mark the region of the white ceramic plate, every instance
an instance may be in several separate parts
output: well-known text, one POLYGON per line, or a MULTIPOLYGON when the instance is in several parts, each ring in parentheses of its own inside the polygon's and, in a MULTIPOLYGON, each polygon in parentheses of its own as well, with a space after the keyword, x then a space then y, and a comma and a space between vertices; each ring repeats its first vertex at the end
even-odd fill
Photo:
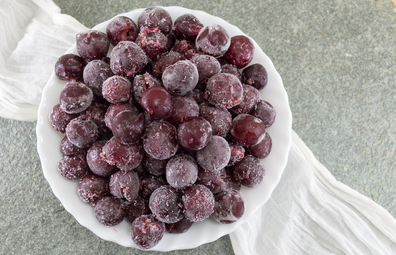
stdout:
MULTIPOLYGON (((277 118, 274 124, 266 130, 272 136, 273 146, 270 155, 262 161, 266 170, 266 174, 262 183, 253 189, 243 188, 241 190, 246 200, 246 211, 243 217, 233 224, 220 224, 210 218, 193 225, 189 231, 183 234, 171 234, 165 233, 164 238, 151 250, 166 251, 181 249, 190 249, 206 243, 214 241, 236 229, 239 225, 247 221, 269 198, 280 179, 287 162, 288 154, 291 144, 291 127, 292 119, 287 96, 280 76, 275 69, 273 63, 259 47, 256 42, 253 40, 256 50, 251 64, 260 63, 265 67, 268 73, 268 84, 261 92, 261 98, 270 102, 277 111, 277 118)), ((44 89, 38 112, 37 133, 37 145, 44 175, 52 189, 67 211, 73 215, 77 221, 103 239, 115 242, 121 245, 129 247, 136 247, 130 236, 130 223, 124 220, 121 224, 114 227, 108 227, 99 223, 94 216, 93 207, 82 202, 79 198, 77 192, 78 181, 70 181, 63 178, 58 174, 57 167, 59 161, 62 157, 59 151, 60 142, 64 135, 58 133, 53 129, 48 120, 49 113, 53 106, 58 103, 60 93, 66 83, 58 79, 53 73, 44 89)), ((245 35, 241 30, 220 18, 208 14, 204 12, 177 7, 161 7, 168 11, 172 17, 173 21, 179 16, 186 13, 194 14, 204 25, 219 24, 227 30, 230 36, 245 35)), ((129 17, 136 22, 143 9, 138 9, 121 15, 129 17)), ((94 27, 94 29, 105 32, 109 20, 94 27)), ((77 54, 75 44, 66 52, 77 54)))

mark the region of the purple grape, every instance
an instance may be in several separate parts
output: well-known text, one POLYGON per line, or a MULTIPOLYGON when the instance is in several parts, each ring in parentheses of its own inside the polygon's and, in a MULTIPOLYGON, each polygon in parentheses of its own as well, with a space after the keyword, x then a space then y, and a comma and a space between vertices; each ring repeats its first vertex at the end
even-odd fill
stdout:
POLYGON ((104 81, 102 88, 102 93, 104 98, 109 102, 114 104, 117 103, 123 103, 128 102, 132 95, 132 86, 129 80, 121 76, 116 75, 111 77, 110 77, 104 81))
POLYGON ((241 103, 229 109, 233 112, 237 114, 246 114, 252 111, 252 110, 257 103, 260 97, 259 91, 255 88, 249 85, 243 84, 242 83, 243 91, 243 95, 241 103))
POLYGON ((82 178, 86 175, 88 174, 88 166, 84 157, 72 157, 66 156, 60 160, 58 166, 58 171, 62 177, 63 177, 69 180, 77 180, 82 178))
POLYGON ((143 113, 137 114, 136 112, 127 110, 119 113, 114 118, 112 124, 112 131, 114 136, 124 144, 130 144, 138 141, 142 136, 145 130, 145 121, 143 113))
POLYGON ((167 67, 174 64, 180 60, 184 60, 185 59, 183 55, 175 51, 170 51, 161 55, 159 59, 155 62, 153 66, 153 70, 154 74, 158 77, 161 77, 163 72, 164 72, 167 67))
POLYGON ((242 81, 247 84, 248 84, 254 87, 258 90, 262 90, 267 84, 268 80, 268 75, 266 69, 261 65, 262 64, 256 63, 245 68, 242 72, 242 81))
POLYGON ((114 74, 119 75, 125 77, 132 77, 139 73, 147 64, 149 60, 145 53, 136 43, 128 41, 122 41, 117 44, 113 49, 110 56, 110 67, 114 74))
POLYGON ((153 247, 158 244, 158 243, 163 237, 165 231, 165 227, 164 223, 155 218, 153 215, 142 215, 134 220, 132 223, 131 232, 131 237, 134 243, 141 249, 148 249, 153 247))
POLYGON ((161 86, 161 83, 149 73, 144 73, 146 74, 135 76, 132 83, 133 91, 133 95, 136 102, 140 104, 141 102, 141 96, 144 91, 149 88, 156 86, 161 86))
POLYGON ((227 187, 227 182, 225 181, 226 177, 226 172, 223 168, 216 171, 211 171, 200 168, 198 173, 198 177, 196 183, 197 184, 201 184, 207 187, 214 194, 218 193, 225 190, 227 187))
POLYGON ((264 100, 260 99, 252 111, 251 114, 256 117, 262 120, 266 128, 270 127, 275 121, 276 117, 276 112, 273 106, 268 102, 264 100))
POLYGON ((258 118, 248 114, 241 114, 234 118, 232 124, 230 131, 231 136, 235 143, 242 146, 247 146, 256 144, 261 141, 264 137, 265 131, 265 126, 263 122, 258 118))
POLYGON ((171 113, 173 106, 172 96, 170 94, 164 87, 154 86, 145 90, 144 90, 141 96, 141 105, 147 114, 154 120, 158 120, 162 119, 166 117, 171 113))
POLYGON ((98 201, 104 197, 110 195, 109 188, 108 180, 102 177, 98 176, 94 174, 88 174, 81 179, 78 185, 78 189, 77 190, 79 197, 83 202, 88 203, 94 206, 95 206, 98 201))
POLYGON ((224 137, 227 135, 230 128, 232 124, 232 117, 228 110, 223 107, 222 108, 211 105, 206 102, 204 102, 199 105, 199 116, 205 119, 211 124, 212 128, 212 134, 224 137))
POLYGON ((196 46, 198 51, 215 57, 219 57, 223 55, 227 51, 230 46, 231 41, 229 36, 226 30, 222 26, 218 25, 212 25, 202 28, 196 39, 196 46))
POLYGON ((144 10, 140 15, 138 19, 138 27, 141 28, 141 27, 158 28, 163 34, 167 35, 171 32, 172 26, 173 21, 170 15, 167 11, 162 8, 158 7, 149 7, 144 10))
POLYGON ((110 196, 107 196, 97 202, 94 208, 94 212, 95 216, 100 223, 106 226, 113 226, 117 225, 123 221, 125 214, 123 210, 121 202, 114 197, 110 196))
POLYGON ((233 65, 229 64, 225 64, 221 66, 222 70, 221 73, 227 73, 232 74, 236 76, 241 83, 242 81, 242 76, 237 67, 233 65))
POLYGON ((49 115, 49 120, 51 125, 57 132, 61 133, 65 133, 66 131, 66 127, 70 121, 78 116, 78 114, 69 114, 64 111, 60 108, 60 104, 56 104, 51 110, 50 114, 49 115))
POLYGON ((199 184, 197 184, 186 188, 182 196, 182 202, 184 209, 185 218, 193 222, 198 222, 203 220, 209 217, 213 213, 214 203, 214 197, 212 192, 206 187, 199 184))
POLYGON ((227 165, 230 159, 231 151, 228 143, 223 137, 214 135, 203 149, 197 151, 197 162, 203 169, 211 171, 215 171, 219 170, 227 165))
POLYGON ((190 14, 185 14, 180 16, 175 20, 174 25, 172 28, 172 31, 176 38, 177 39, 181 41, 182 40, 187 40, 191 42, 195 42, 195 40, 201 30, 204 26, 203 25, 194 15, 190 14))
POLYGON ((100 59, 105 58, 107 54, 110 46, 110 42, 106 34, 100 31, 93 30, 89 30, 84 32, 78 33, 76 36, 76 46, 77 50, 81 57, 88 61, 91 61, 96 59, 100 59))
POLYGON ((179 221, 174 223, 169 223, 165 224, 166 230, 168 233, 175 234, 179 234, 187 232, 193 224, 194 223, 185 218, 184 218, 179 221))
POLYGON ((247 187, 252 188, 256 186, 261 183, 263 179, 265 174, 265 170, 264 168, 260 163, 259 159, 258 159, 251 155, 249 155, 244 157, 241 161, 234 166, 233 170, 235 179, 243 185, 247 187))
POLYGON ((64 156, 78 156, 85 157, 85 156, 87 153, 87 148, 80 148, 71 143, 68 139, 67 136, 63 136, 65 137, 61 140, 60 147, 60 151, 63 157, 64 156))
POLYGON ((199 107, 195 100, 191 97, 186 96, 180 97, 181 96, 176 96, 174 97, 173 98, 173 108, 170 114, 165 120, 173 125, 177 128, 178 128, 181 123, 190 118, 199 115, 199 107))
POLYGON ((142 164, 146 170, 147 171, 151 174, 156 176, 160 176, 165 174, 166 169, 166 165, 168 161, 167 159, 163 160, 160 160, 153 158, 146 154, 143 159, 142 162, 142 164))
POLYGON ((147 200, 148 200, 153 192, 158 188, 164 185, 166 185, 166 183, 162 177, 160 176, 147 176, 141 180, 139 195, 143 198, 147 200))
POLYGON ((218 73, 220 73, 221 69, 221 66, 218 60, 214 57, 209 55, 199 54, 200 55, 195 55, 191 60, 191 62, 195 64, 197 68, 199 74, 199 78, 198 82, 206 84, 209 79, 209 78, 218 73))
POLYGON ((200 117, 192 117, 181 124, 177 130, 178 134, 178 140, 180 144, 185 148, 189 150, 196 151, 201 149, 205 147, 209 141, 212 136, 212 127, 208 121, 200 117))
POLYGON ((174 223, 182 219, 183 217, 182 209, 180 205, 180 196, 177 190, 167 184, 156 189, 151 195, 149 201, 149 207, 152 212, 156 218, 165 223, 174 223))
POLYGON ((80 148, 88 148, 97 140, 98 134, 98 128, 96 124, 92 120, 88 119, 86 120, 81 117, 77 117, 79 118, 72 119, 69 123, 66 128, 66 133, 67 137, 71 143, 80 148))
POLYGON ((229 189, 215 195, 215 199, 214 212, 212 215, 214 219, 220 223, 225 224, 229 224, 233 223, 239 219, 244 215, 245 209, 245 200, 241 192, 233 189, 229 189))
POLYGON ((241 103, 243 95, 243 89, 242 85, 238 79, 234 75, 225 73, 218 73, 213 76, 208 80, 205 92, 205 98, 213 105, 220 107, 224 107, 228 109, 233 107, 241 103))
POLYGON ((198 82, 199 74, 197 68, 191 61, 187 60, 180 60, 174 64, 167 67, 164 71, 162 75, 162 79, 164 87, 168 90, 171 94, 181 96, 185 95, 186 93, 194 89, 198 82))
POLYGON ((77 81, 82 81, 83 79, 83 72, 86 65, 87 64, 85 60, 79 56, 74 54, 65 54, 60 57, 57 61, 55 65, 55 74, 60 80, 77 81))
POLYGON ((249 147, 249 151, 254 157, 262 159, 267 157, 271 151, 272 147, 272 140, 270 136, 266 131, 264 137, 259 143, 258 143, 249 147))
POLYGON ((137 167, 141 163, 144 153, 142 146, 139 142, 127 145, 123 144, 117 139, 113 137, 104 145, 101 156, 105 159, 105 161, 111 165, 116 165, 119 169, 124 170, 131 170, 137 167))
POLYGON ((111 176, 109 184, 110 192, 113 196, 119 198, 123 198, 130 202, 134 201, 138 196, 139 188, 139 180, 138 176, 135 172, 131 171, 120 170, 115 173, 111 176))
POLYGON ((108 177, 117 171, 117 169, 115 165, 111 165, 106 162, 101 156, 102 150, 107 141, 98 141, 100 142, 95 142, 89 149, 87 153, 86 158, 88 165, 91 171, 95 174, 102 177, 108 177))
POLYGON ((136 40, 136 44, 140 46, 139 47, 143 49, 147 56, 153 61, 154 61, 160 58, 160 56, 168 50, 168 39, 166 35, 165 35, 160 31, 156 28, 141 27, 140 32, 136 40))
POLYGON ((194 184, 197 179, 198 171, 198 167, 195 161, 192 157, 187 155, 180 154, 174 156, 167 162, 166 169, 166 180, 172 187, 177 189, 181 189, 194 184))
POLYGON ((106 32, 109 39, 112 44, 115 45, 122 41, 130 41, 135 42, 139 30, 135 22, 129 18, 124 16, 118 16, 114 18, 113 18, 109 24, 107 25, 106 32))
POLYGON ((242 68, 246 66, 250 63, 253 58, 255 49, 253 44, 251 40, 247 37, 243 35, 239 35, 231 38, 231 41, 230 46, 224 56, 228 63, 234 65, 238 68, 242 68))
POLYGON ((93 98, 93 93, 91 89, 82 82, 76 82, 72 81, 67 83, 63 89, 60 94, 60 108, 65 112, 69 114, 76 114, 81 112, 87 109, 91 105, 93 98))
POLYGON ((93 93, 98 96, 102 96, 102 86, 104 81, 108 78, 114 75, 110 67, 110 65, 105 62, 101 60, 94 60, 90 62, 86 65, 86 66, 83 73, 83 79, 85 84, 92 89, 93 93))
POLYGON ((231 151, 231 156, 229 161, 227 165, 228 166, 232 166, 241 161, 244 157, 245 152, 245 148, 242 146, 234 144, 229 144, 231 151))
POLYGON ((112 123, 115 116, 119 113, 126 110, 135 112, 137 115, 138 111, 135 107, 128 103, 122 103, 120 104, 111 104, 108 108, 105 115, 105 123, 107 127, 111 130, 112 130, 112 123))
POLYGON ((176 136, 176 131, 175 127, 167 122, 163 121, 153 121, 146 127, 146 131, 142 139, 143 143, 143 147, 147 154, 156 159, 162 160, 167 159, 171 157, 176 153, 178 146, 178 142, 176 136))

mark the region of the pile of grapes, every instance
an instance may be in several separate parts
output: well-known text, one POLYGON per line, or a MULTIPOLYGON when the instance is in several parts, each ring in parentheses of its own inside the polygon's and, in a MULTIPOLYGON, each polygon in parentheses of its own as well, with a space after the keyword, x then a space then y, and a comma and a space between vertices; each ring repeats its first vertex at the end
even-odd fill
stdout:
POLYGON ((94 206, 94 212, 98 221, 107 226, 114 226, 126 219, 132 223, 131 236, 134 243, 141 249, 149 249, 160 241, 166 231, 170 233, 184 233, 194 224, 211 216, 221 224, 233 223, 244 215, 245 201, 240 189, 241 185, 251 188, 262 182, 265 171, 259 160, 268 156, 272 146, 272 140, 266 129, 275 122, 276 113, 271 104, 259 98, 259 93, 267 84, 267 71, 261 64, 249 65, 254 55, 254 45, 245 35, 230 37, 225 29, 219 25, 204 26, 194 15, 184 14, 173 21, 168 12, 161 8, 153 7, 144 10, 136 23, 128 17, 120 16, 113 18, 107 27, 106 33, 90 30, 76 35, 76 47, 79 55, 65 54, 55 63, 55 74, 59 79, 68 81, 60 95, 59 103, 52 108, 49 119, 54 130, 66 134, 60 145, 62 157, 57 170, 65 178, 79 181, 77 192, 81 200, 94 206))

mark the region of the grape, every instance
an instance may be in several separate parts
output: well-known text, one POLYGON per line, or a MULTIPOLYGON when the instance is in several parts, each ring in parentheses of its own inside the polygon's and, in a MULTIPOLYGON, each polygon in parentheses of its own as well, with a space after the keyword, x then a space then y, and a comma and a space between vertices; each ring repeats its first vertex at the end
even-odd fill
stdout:
POLYGON ((180 196, 177 190, 167 184, 156 189, 151 195, 149 201, 149 205, 150 209, 157 219, 165 223, 175 223, 183 218, 182 208, 179 204, 180 196))
POLYGON ((214 135, 203 149, 197 151, 197 163, 203 168, 210 171, 215 171, 219 170, 227 165, 230 159, 231 151, 228 143, 223 137, 214 135))
POLYGON ((194 151, 199 150, 206 146, 212 136, 212 129, 210 123, 204 119, 200 117, 192 117, 181 124, 177 130, 178 134, 178 140, 180 144, 185 148, 189 150, 193 150, 194 151))
POLYGON ((77 117, 79 118, 72 119, 69 123, 66 128, 66 133, 67 137, 71 143, 80 148, 88 148, 97 140, 98 134, 98 128, 97 126, 92 120, 88 119, 86 120, 81 117, 77 117))
POLYGON ((87 148, 80 148, 71 143, 68 139, 67 136, 64 136, 60 144, 60 151, 63 157, 64 156, 85 156, 87 153, 87 148))
POLYGON ((191 60, 191 62, 195 64, 197 68, 199 74, 199 78, 198 82, 206 84, 209 78, 218 73, 220 73, 221 69, 221 66, 218 60, 214 57, 209 55, 199 54, 200 55, 195 55, 191 60))
POLYGON ((138 141, 142 136, 144 132, 145 128, 145 121, 143 113, 138 114, 133 111, 128 110, 118 113, 114 118, 112 123, 112 127, 113 135, 124 144, 130 144, 138 141))
POLYGON ((141 100, 141 96, 144 91, 149 88, 156 86, 161 86, 161 84, 158 80, 148 73, 144 73, 146 74, 135 76, 132 83, 133 91, 133 95, 136 101, 136 102, 140 104, 141 100))
POLYGON ((194 15, 190 14, 185 14, 180 16, 175 20, 174 25, 172 28, 172 31, 176 38, 177 39, 181 41, 182 40, 187 40, 193 42, 194 42, 200 31, 203 27, 203 25, 194 15))
POLYGON ((143 198, 148 200, 153 192, 158 188, 164 185, 166 185, 166 183, 162 177, 160 176, 147 176, 141 180, 139 195, 143 198))
POLYGON ((177 234, 184 233, 188 231, 193 224, 194 223, 185 218, 184 218, 179 221, 174 223, 167 223, 165 224, 166 230, 168 233, 177 234))
POLYGON ((276 117, 276 112, 273 106, 268 102, 264 100, 260 99, 252 111, 251 114, 256 117, 262 120, 266 128, 270 127, 275 121, 276 117))
POLYGON ((72 81, 67 83, 63 89, 60 94, 60 108, 65 112, 69 114, 76 114, 81 112, 87 109, 91 105, 93 98, 93 94, 91 89, 82 82, 76 82, 72 81))
POLYGON ((251 155, 249 155, 244 157, 241 161, 234 166, 233 170, 235 179, 243 185, 247 187, 252 188, 256 186, 261 183, 263 179, 265 174, 265 170, 264 168, 260 163, 259 159, 258 159, 251 155))
POLYGON ((233 189, 229 189, 215 195, 215 199, 214 212, 212 215, 214 219, 220 223, 225 224, 229 224, 233 223, 243 216, 245 209, 245 200, 241 192, 233 189))
POLYGON ((109 186, 108 182, 109 181, 104 178, 94 174, 90 174, 85 176, 79 182, 77 191, 80 199, 84 202, 92 205, 95 206, 98 201, 102 198, 106 196, 110 195, 109 190, 109 186))
POLYGON ((194 184, 197 179, 198 171, 198 167, 195 161, 192 157, 187 155, 180 154, 173 157, 167 162, 166 169, 166 180, 173 188, 180 189, 184 188, 190 185, 194 184))
POLYGON ((205 99, 207 99, 209 103, 219 107, 224 107, 228 109, 237 105, 242 102, 243 92, 243 88, 239 80, 234 75, 225 73, 219 73, 214 75, 208 80, 205 92, 205 99))
POLYGON ((114 74, 126 77, 132 77, 139 73, 147 64, 149 60, 145 53, 138 45, 133 42, 127 41, 122 41, 117 44, 113 49, 110 56, 110 67, 114 74))
POLYGON ((230 113, 223 107, 217 107, 209 104, 205 102, 204 102, 199 105, 199 116, 205 119, 211 124, 212 128, 212 134, 224 137, 227 135, 230 128, 232 124, 232 117, 230 113))
POLYGON ((199 74, 197 68, 191 61, 187 60, 180 60, 174 64, 167 67, 164 71, 162 75, 162 81, 164 86, 171 94, 181 96, 185 95, 188 92, 194 89, 198 82, 199 74))
POLYGON ((93 30, 89 30, 84 32, 78 33, 76 36, 76 47, 78 52, 81 57, 88 61, 91 61, 97 59, 101 59, 107 55, 110 46, 110 42, 106 34, 100 31, 93 30))
POLYGON ((258 90, 262 90, 267 84, 268 80, 268 75, 266 69, 261 65, 262 64, 256 63, 245 68, 242 72, 242 81, 247 84, 248 84, 254 87, 258 90))
POLYGON ((238 79, 238 80, 242 82, 242 76, 237 67, 233 65, 229 64, 224 64, 223 66, 222 64, 221 70, 222 68, 221 72, 223 73, 227 73, 235 75, 238 79))
POLYGON ((123 221, 125 215, 122 206, 121 202, 116 199, 115 197, 109 196, 105 197, 97 202, 94 208, 94 212, 95 216, 99 222, 106 226, 113 226, 117 225, 123 221))
POLYGON ((176 131, 175 127, 167 122, 163 121, 153 121, 146 127, 146 131, 142 139, 143 143, 143 147, 147 154, 156 159, 162 160, 167 159, 171 157, 176 153, 178 146, 178 142, 176 136, 176 131))
POLYGON ((170 15, 167 11, 162 8, 158 7, 149 7, 144 10, 140 15, 138 19, 138 24, 139 28, 144 27, 154 28, 158 28, 163 34, 167 35, 171 32, 172 26, 173 21, 170 15))
POLYGON ((113 137, 104 145, 101 156, 105 159, 105 161, 111 165, 115 165, 122 170, 131 170, 137 167, 141 163, 144 153, 144 151, 141 144, 138 142, 131 144, 126 145, 121 143, 119 140, 113 137))
POLYGON ((131 171, 120 170, 115 173, 111 176, 109 184, 110 192, 113 196, 119 198, 123 198, 130 202, 134 201, 138 196, 139 188, 139 180, 138 176, 135 172, 131 171))
POLYGON ((111 104, 107 109, 105 116, 105 123, 107 127, 111 130, 112 130, 112 123, 115 116, 119 113, 127 110, 135 112, 137 115, 138 111, 135 107, 128 103, 122 103, 120 104, 111 104))
POLYGON ((129 18, 124 16, 118 16, 114 18, 113 18, 109 24, 107 25, 106 30, 107 35, 110 41, 113 45, 117 45, 120 41, 130 41, 135 42, 139 30, 135 22, 129 18))
POLYGON ((254 157, 262 159, 267 157, 269 154, 271 150, 272 146, 272 140, 270 136, 266 131, 264 137, 259 143, 258 143, 249 147, 249 151, 254 157))
POLYGON ((66 127, 67 125, 70 121, 78 116, 78 114, 69 114, 62 110, 60 106, 60 104, 56 104, 51 110, 50 114, 49 115, 49 120, 51 125, 57 132, 64 133, 66 132, 66 127))
POLYGON ((89 167, 91 171, 95 174, 99 176, 106 177, 108 177, 117 171, 117 169, 115 165, 111 165, 106 162, 101 156, 102 150, 107 141, 98 141, 100 142, 95 142, 89 149, 87 153, 86 159, 89 167))
POLYGON ((226 30, 222 26, 214 24, 214 25, 206 26, 202 28, 196 39, 196 46, 198 51, 215 57, 219 57, 223 55, 228 49, 230 45, 231 41, 229 36, 226 30))
POLYGON ((156 176, 160 176, 165 174, 166 169, 166 165, 168 161, 167 159, 163 160, 160 160, 153 158, 146 154, 143 159, 142 162, 142 164, 146 170, 147 171, 151 174, 156 176))
POLYGON ((242 84, 243 90, 243 95, 241 103, 231 108, 230 110, 237 114, 246 114, 250 112, 257 103, 259 99, 260 95, 258 90, 250 85, 242 84))
POLYGON ((137 218, 132 222, 131 233, 131 237, 134 243, 141 249, 148 249, 154 247, 161 240, 163 236, 165 231, 165 227, 164 223, 157 219, 152 215, 142 215, 137 218))
POLYGON ((111 103, 115 104, 116 103, 123 103, 128 102, 132 94, 132 86, 129 80, 121 76, 116 75, 110 77, 104 81, 102 88, 102 93, 104 98, 111 103))
POLYGON ((161 77, 163 75, 162 74, 167 67, 176 63, 177 61, 186 59, 185 58, 182 54, 175 51, 170 51, 161 55, 159 59, 154 63, 153 67, 153 71, 154 73, 157 77, 161 77))
POLYGON ((85 60, 79 56, 74 54, 65 54, 60 57, 55 64, 55 74, 60 80, 77 81, 82 81, 83 79, 83 72, 86 65, 87 64, 85 60))
POLYGON ((153 61, 157 60, 163 53, 167 52, 168 44, 168 38, 160 31, 156 28, 141 27, 140 32, 136 40, 136 44, 140 46, 139 47, 143 49, 147 56, 153 61))
POLYGON ((265 130, 265 126, 263 122, 258 118, 248 114, 241 114, 234 118, 233 120, 230 132, 232 139, 239 145, 246 146, 253 145, 259 142, 264 138, 265 130))
POLYGON ((199 184, 194 185, 186 188, 182 196, 182 202, 184 209, 185 218, 193 222, 198 222, 203 220, 210 216, 213 212, 214 204, 214 197, 212 192, 208 188, 204 186, 199 184))
POLYGON ((225 180, 226 175, 226 171, 222 168, 216 171, 211 171, 200 168, 198 173, 198 177, 196 183, 197 184, 201 184, 207 187, 214 194, 218 193, 226 189, 227 188, 227 184, 225 180))
POLYGON ((154 120, 159 120, 164 118, 168 116, 172 110, 173 106, 172 96, 170 94, 164 87, 156 86, 147 89, 143 91, 141 98, 141 105, 147 114, 154 120))
POLYGON ((231 38, 231 42, 229 47, 227 51, 224 55, 225 58, 227 62, 231 64, 236 66, 238 68, 242 68, 246 66, 250 63, 253 58, 255 49, 253 44, 251 40, 247 37, 243 35, 239 35, 231 38))
POLYGON ((186 120, 192 117, 200 115, 199 114, 199 107, 197 103, 192 97, 185 96, 179 97, 181 96, 177 96, 173 97, 173 108, 170 114, 165 120, 173 125, 177 128, 182 123, 186 120))
POLYGON ((229 147, 230 145, 231 154, 230 159, 227 165, 228 166, 232 166, 241 161, 244 157, 245 152, 245 148, 242 146, 234 144, 230 144, 229 147))
POLYGON ((58 167, 58 171, 62 177, 63 177, 69 180, 76 180, 80 179, 86 175, 88 174, 88 166, 84 157, 79 157, 65 156, 64 158, 59 161, 58 167))
POLYGON ((93 60, 88 63, 85 68, 83 74, 83 79, 85 84, 92 89, 93 93, 98 96, 102 96, 102 86, 104 81, 108 78, 114 75, 111 69, 109 64, 101 60, 93 60))

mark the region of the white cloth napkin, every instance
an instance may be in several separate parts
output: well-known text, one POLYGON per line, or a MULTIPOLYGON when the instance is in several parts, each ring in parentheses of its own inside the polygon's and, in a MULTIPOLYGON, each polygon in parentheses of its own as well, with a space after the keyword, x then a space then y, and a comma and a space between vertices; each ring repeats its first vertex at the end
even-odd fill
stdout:
MULTIPOLYGON (((235 254, 240 255, 291 254, 396 254, 396 221, 385 209, 366 197, 335 180, 328 170, 316 160, 312 153, 294 132, 292 132, 292 145, 287 166, 280 182, 270 199, 254 216, 251 220, 245 223, 230 235, 235 254)), ((6 0, 0 8, 0 116, 21 120, 35 120, 42 90, 52 71, 57 58, 75 43, 75 34, 88 29, 71 17, 60 13, 60 9, 50 0, 6 0)))

